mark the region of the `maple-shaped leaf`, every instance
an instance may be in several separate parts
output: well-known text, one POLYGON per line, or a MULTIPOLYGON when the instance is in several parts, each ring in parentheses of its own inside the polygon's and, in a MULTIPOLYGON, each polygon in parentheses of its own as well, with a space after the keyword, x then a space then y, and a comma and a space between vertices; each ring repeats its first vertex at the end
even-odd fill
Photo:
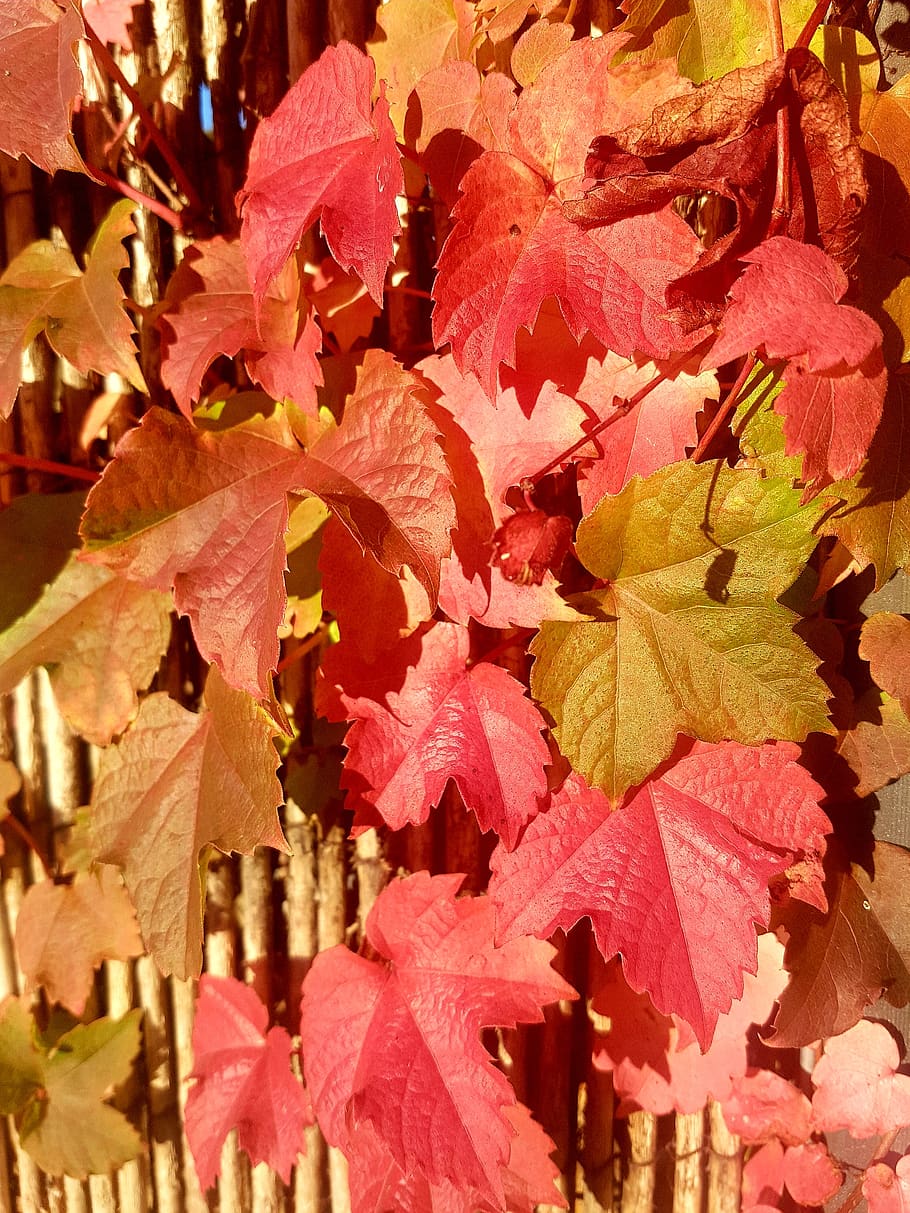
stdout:
MULTIPOLYGON (((353 1213, 376 1213, 380 1208, 387 1213, 473 1213, 499 1210, 480 1192, 448 1179, 433 1184, 421 1173, 405 1174, 370 1122, 364 1121, 351 1136, 346 1148, 353 1213)), ((513 1213, 534 1213, 539 1203, 566 1208, 566 1201, 554 1184, 559 1171, 548 1156, 556 1147, 523 1104, 517 1103, 502 1110, 516 1133, 511 1142, 508 1164, 502 1168, 502 1181, 508 1208, 513 1213)))
POLYGON ((733 1081, 747 1071, 747 1034, 752 1024, 766 1020, 787 977, 782 967, 783 949, 770 933, 758 937, 758 974, 744 974, 742 999, 735 999, 729 1011, 719 1016, 710 1046, 703 1052, 689 1025, 677 1016, 659 1014, 647 994, 633 992, 624 978, 619 958, 608 964, 595 982, 592 1006, 611 1023, 607 1034, 599 1037, 593 1060, 598 1069, 610 1072, 621 1116, 640 1108, 660 1116, 672 1111, 687 1113, 701 1110, 710 1097, 721 1101, 729 1095, 733 1081))
POLYGON ((541 735, 547 724, 510 673, 485 662, 466 668, 470 642, 467 630, 455 624, 436 624, 423 638, 419 662, 407 674, 402 689, 387 695, 387 707, 372 703, 350 703, 354 724, 348 733, 343 785, 350 791, 352 806, 370 806, 394 829, 425 821, 451 778, 484 831, 494 828, 508 847, 513 847, 522 825, 536 813, 539 799, 546 793, 545 765, 549 762, 549 750, 541 735))
POLYGON ((123 306, 125 295, 117 277, 130 260, 122 242, 136 233, 132 215, 136 204, 123 199, 114 205, 95 233, 87 251, 86 271, 81 271, 68 248, 45 240, 29 245, 11 261, 0 278, 0 415, 7 416, 13 406, 19 381, 21 350, 42 330, 53 348, 81 372, 119 373, 141 393, 148 390, 139 367, 132 338, 135 330, 123 306))
POLYGON ((332 255, 344 270, 353 270, 364 282, 374 300, 381 305, 385 272, 393 256, 393 241, 400 229, 395 201, 404 185, 399 155, 382 83, 378 100, 371 106, 375 69, 369 57, 348 42, 326 49, 292 86, 274 113, 259 124, 250 151, 248 175, 237 199, 242 220, 241 241, 257 306, 308 228, 317 218, 332 255))
POLYGON ((666 318, 665 292, 670 280, 690 270, 698 254, 693 234, 669 207, 591 232, 580 230, 565 215, 562 203, 579 189, 590 138, 630 113, 648 113, 657 96, 671 96, 688 86, 665 67, 611 72, 611 63, 623 39, 610 35, 576 41, 522 93, 510 117, 507 149, 486 152, 470 166, 461 183, 462 195, 453 212, 456 221, 440 255, 434 291, 434 344, 450 343, 459 370, 473 369, 490 398, 494 396, 500 362, 514 366, 517 329, 532 326, 546 297, 555 296, 575 340, 588 331, 617 353, 665 356, 685 343, 681 330, 666 318))
POLYGON ((202 889, 200 881, 200 855, 205 846, 246 853, 261 845, 287 849, 275 811, 283 798, 275 772, 279 759, 272 741, 275 726, 249 696, 226 686, 216 667, 210 668, 200 714, 192 714, 161 692, 145 698, 136 721, 120 743, 103 752, 92 796, 92 830, 98 861, 120 865, 148 948, 162 971, 184 978, 199 973, 202 957, 202 889))
POLYGON ((819 245, 848 271, 858 255, 861 207, 867 193, 861 154, 853 138, 845 100, 813 53, 796 47, 780 58, 744 67, 698 89, 662 101, 638 119, 609 127, 593 142, 585 173, 594 181, 581 200, 566 202, 566 215, 586 228, 649 213, 677 196, 695 196, 707 190, 729 200, 737 210, 734 227, 701 251, 695 268, 670 286, 668 298, 690 315, 687 324, 693 325, 722 308, 726 291, 741 270, 739 255, 765 239, 775 188, 776 113, 785 107, 801 154, 792 158, 786 236, 819 245))
POLYGON ((469 59, 475 31, 475 7, 471 0, 390 0, 377 8, 375 29, 367 48, 376 65, 377 79, 387 80, 391 117, 399 135, 404 136, 406 111, 411 90, 428 72, 451 59, 469 59))
POLYGON ((771 737, 800 741, 812 730, 831 731, 824 705, 827 691, 814 671, 818 661, 792 629, 798 617, 776 601, 800 573, 817 540, 812 531, 821 508, 802 505, 787 482, 763 478, 756 472, 686 462, 669 466, 644 479, 634 478, 619 496, 605 498, 577 529, 576 550, 580 560, 608 586, 572 601, 589 618, 575 623, 545 622, 533 643, 532 693, 555 720, 559 747, 576 769, 617 803, 628 789, 641 781, 672 752, 679 732, 711 742, 727 738, 752 745, 771 737))
POLYGON ((143 1146, 137 1133, 120 1112, 103 1102, 109 1090, 127 1081, 140 1046, 141 1010, 135 1009, 117 1021, 105 1018, 73 1027, 48 1047, 36 1042, 32 1020, 21 1000, 10 997, 0 1007, 0 1112, 15 1115, 21 1145, 42 1170, 54 1175, 65 1174, 78 1179, 112 1171, 139 1154, 143 1146))
POLYGON ((326 431, 312 446, 302 462, 298 487, 318 495, 347 528, 362 548, 368 550, 383 568, 397 576, 408 567, 425 590, 434 609, 438 595, 441 560, 451 551, 450 531, 456 520, 451 494, 451 480, 439 441, 440 435, 419 395, 420 382, 416 375, 401 368, 389 353, 375 349, 367 351, 340 427, 326 431))
POLYGON ((432 413, 444 434, 447 459, 453 471, 456 523, 452 536, 452 557, 442 562, 440 604, 451 619, 466 624, 472 616, 490 627, 538 626, 542 618, 574 617, 556 591, 556 579, 547 573, 541 585, 515 585, 507 581, 494 557, 493 535, 512 513, 503 500, 509 487, 540 471, 583 439, 584 409, 548 381, 542 385, 530 410, 522 406, 517 389, 504 387, 491 403, 473 374, 461 374, 450 355, 426 358, 416 368, 431 385, 436 403, 432 413))
POLYGON ((898 700, 904 712, 910 716, 910 621, 906 617, 890 612, 877 612, 863 623, 858 654, 870 664, 870 671, 877 684, 888 694, 898 700))
POLYGON ((230 1130, 237 1128, 239 1145, 253 1163, 266 1162, 288 1183, 296 1157, 304 1148, 303 1126, 313 1122, 305 1092, 290 1068, 292 1041, 286 1030, 279 1026, 268 1028, 268 1011, 254 990, 233 978, 218 978, 206 973, 201 979, 192 1035, 194 1085, 189 1090, 185 1114, 186 1130, 201 1187, 211 1188, 220 1172, 222 1147, 230 1130))
POLYGON ((481 76, 473 63, 453 59, 422 76, 416 85, 415 96, 419 105, 419 133, 414 142, 423 167, 438 194, 449 207, 456 202, 460 182, 471 163, 484 151, 506 151, 508 146, 508 126, 510 113, 515 101, 514 84, 503 74, 497 71, 481 76))
POLYGON ((905 1155, 897 1161, 894 1168, 880 1162, 868 1167, 863 1177, 862 1186, 862 1193, 868 1204, 869 1213, 905 1213, 910 1204, 910 1155, 905 1155))
POLYGON ((811 1104, 806 1095, 781 1075, 769 1070, 752 1070, 733 1081, 731 1094, 723 1100, 723 1114, 725 1123, 732 1133, 739 1135, 748 1144, 760 1144, 777 1137, 786 1145, 797 1145, 808 1141, 812 1133, 811 1104))
POLYGON ((82 1016, 92 984, 94 972, 105 959, 125 960, 143 953, 142 943, 132 906, 116 870, 103 866, 96 874, 77 875, 72 884, 57 884, 47 880, 31 886, 23 899, 17 919, 15 944, 20 967, 31 987, 43 986, 50 1001, 60 1003, 77 1016, 82 1016))
POLYGON ((317 357, 323 339, 311 312, 299 305, 300 284, 295 260, 291 259, 269 285, 257 315, 240 244, 218 237, 192 244, 170 280, 159 323, 162 334, 162 382, 170 390, 184 415, 191 418, 193 401, 198 400, 204 373, 219 354, 232 357, 245 350, 245 364, 250 375, 274 400, 290 399, 303 410, 315 412, 316 388, 323 380, 317 357))
POLYGON ((901 1055, 896 1040, 884 1025, 862 1020, 845 1032, 825 1040, 823 1055, 816 1064, 811 1075, 814 1088, 812 1103, 814 1127, 822 1133, 845 1129, 858 1139, 877 1136, 910 1124, 910 1077, 897 1073, 901 1055))
POLYGON ((905 376, 892 375, 883 408, 882 419, 873 439, 864 466, 852 480, 837 485, 835 491, 844 502, 821 526, 822 533, 836 535, 863 568, 871 563, 875 569, 875 588, 880 589, 893 575, 896 569, 910 566, 910 386, 905 376))
POLYGON ((811 486, 848 477, 860 467, 880 419, 887 379, 881 358, 881 329, 864 313, 840 302, 849 285, 843 270, 820 249, 783 237, 774 237, 740 258, 748 267, 731 289, 718 340, 709 354, 709 364, 715 367, 760 347, 772 358, 797 359, 784 374, 786 389, 776 398, 774 409, 785 417, 786 454, 805 453, 804 476, 811 486))
POLYGON ((318 1120, 328 1142, 344 1148, 361 1123, 369 1122, 406 1175, 421 1174, 433 1185, 448 1180, 460 1188, 475 1189, 498 1209, 505 1205, 503 1173, 516 1131, 503 1112, 515 1103, 514 1092, 480 1044, 481 1028, 542 1021, 542 1005, 577 995, 549 966, 554 950, 549 944, 525 938, 495 947, 493 940, 493 905, 487 898, 455 898, 463 877, 420 873, 385 887, 367 918, 366 937, 379 956, 372 962, 340 945, 318 955, 303 984, 301 1035, 306 1079, 318 1120))
POLYGON ((171 635, 171 605, 169 597, 112 574, 109 570, 84 565, 74 555, 33 608, 0 634, 0 692, 10 692, 34 666, 48 666, 51 683, 62 714, 76 731, 92 743, 106 746, 114 735, 123 731, 138 710, 137 691, 145 689, 156 672, 171 635))
POLYGON ((786 962, 792 978, 782 998, 767 1043, 777 1047, 803 1047, 822 1037, 838 1035, 856 1023, 865 1009, 883 994, 893 1005, 904 1006, 910 998, 910 943, 905 908, 905 893, 910 872, 910 854, 902 848, 878 841, 873 849, 874 880, 858 864, 848 865, 836 847, 828 851, 833 863, 825 885, 829 906, 827 915, 802 902, 792 900, 775 912, 775 925, 783 926, 788 933, 786 962))
POLYGON ((133 9, 145 3, 145 0, 82 0, 82 12, 84 20, 89 24, 102 42, 118 44, 125 51, 132 51, 132 43, 128 28, 134 19, 133 9))
POLYGON ((84 34, 82 19, 75 4, 57 4, 54 0, 18 0, 12 4, 6 4, 0 12, 0 81, 2 85, 0 112, 0 149, 14 157, 24 154, 38 167, 51 174, 60 169, 82 172, 87 171, 75 145, 71 130, 73 109, 82 92, 82 77, 76 60, 76 45, 84 34))
POLYGON ((115 457, 89 495, 81 529, 85 545, 83 559, 106 566, 151 588, 173 589, 177 611, 190 617, 196 642, 205 658, 218 664, 230 684, 261 698, 268 694, 269 674, 278 661, 277 630, 284 616, 286 555, 283 537, 288 521, 287 492, 300 482, 301 453, 283 412, 252 418, 228 430, 198 428, 179 417, 153 408, 118 445, 115 457))
POLYGON ((547 938, 558 926, 567 930, 586 914, 592 920, 596 942, 605 959, 622 952, 626 978, 634 990, 647 992, 659 1011, 676 1014, 689 1023, 704 1048, 710 1042, 717 1016, 742 994, 742 973, 757 968, 755 924, 766 925, 770 914, 768 879, 803 852, 823 853, 830 823, 817 804, 824 792, 797 763, 798 749, 786 744, 753 748, 724 743, 698 747, 647 781, 614 813, 607 798, 573 773, 547 809, 529 824, 515 852, 494 851, 490 892, 497 908, 497 932, 502 939, 530 933, 547 938))
POLYGON ((591 407, 599 421, 616 416, 596 438, 603 455, 593 462, 586 459, 582 465, 579 492, 583 513, 590 513, 604 494, 618 494, 634 475, 647 476, 660 468, 685 458, 686 446, 694 446, 697 438, 696 416, 707 400, 717 400, 719 389, 716 376, 713 371, 678 370, 662 380, 633 408, 623 413, 620 403, 632 398, 661 371, 655 363, 637 363, 608 351, 603 358, 589 358, 583 379, 573 393, 578 400, 591 407))

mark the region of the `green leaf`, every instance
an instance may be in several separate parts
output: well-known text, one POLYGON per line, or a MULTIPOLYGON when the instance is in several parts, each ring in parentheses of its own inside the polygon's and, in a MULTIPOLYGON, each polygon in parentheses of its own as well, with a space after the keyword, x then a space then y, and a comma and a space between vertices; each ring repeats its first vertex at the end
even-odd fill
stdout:
MULTIPOLYGON (((625 50, 626 56, 633 52, 637 61, 648 62, 665 57, 677 57, 680 72, 698 83, 721 76, 735 69, 774 58, 765 0, 626 0, 624 7, 629 16, 621 29, 634 35, 634 40, 625 50)), ((780 0, 785 45, 791 46, 814 9, 813 0, 780 0)))
POLYGON ((683 462, 663 469, 644 480, 636 478, 616 497, 606 498, 578 529, 577 556, 608 585, 576 600, 575 606, 591 618, 577 623, 545 622, 533 645, 532 693, 554 718, 559 746, 579 772, 616 802, 670 754, 680 733, 714 742, 726 739, 757 745, 771 738, 802 741, 810 731, 831 731, 825 707, 826 687, 815 672, 818 660, 792 629, 799 617, 776 600, 799 576, 817 541, 811 531, 822 510, 817 503, 801 506, 798 495, 784 481, 763 479, 757 471, 683 462))
POLYGON ((31 1019, 20 1000, 10 999, 4 1004, 0 1027, 0 1111, 15 1113, 21 1143, 40 1168, 52 1174, 63 1173, 77 1178, 108 1172, 137 1155, 143 1147, 139 1136, 121 1113, 103 1102, 108 1092, 129 1078, 133 1059, 139 1050, 141 1010, 133 1010, 119 1020, 102 1019, 70 1029, 46 1052, 36 1046, 31 1019))

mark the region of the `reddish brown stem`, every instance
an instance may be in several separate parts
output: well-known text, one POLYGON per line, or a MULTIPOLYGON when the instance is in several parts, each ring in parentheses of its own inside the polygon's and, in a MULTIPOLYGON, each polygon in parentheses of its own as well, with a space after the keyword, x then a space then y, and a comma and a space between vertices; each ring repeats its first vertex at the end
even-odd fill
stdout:
MULTIPOLYGON (((883 1160, 891 1149, 900 1130, 896 1129, 882 1136, 875 1153, 867 1165, 866 1170, 873 1165, 883 1160)), ((860 1176, 855 1185, 845 1200, 838 1208, 837 1213, 851 1213, 860 1204, 863 1195, 862 1190, 863 1176, 860 1176)))
POLYGON ((29 850, 33 852, 41 864, 45 874, 49 879, 53 879, 53 872, 47 859, 37 841, 28 829, 14 814, 10 813, 0 821, 0 826, 8 827, 12 832, 16 834, 29 850))
POLYGON ((700 440, 692 456, 692 461, 696 463, 702 458, 716 435, 725 423, 736 404, 740 394, 745 384, 756 364, 757 356, 753 353, 748 357, 735 381, 718 411, 700 440))
POLYGON ((0 464, 22 467, 31 470, 49 473, 94 482, 100 479, 100 473, 91 470, 6 451, 0 451, 0 464))
POLYGON ((416 297, 431 301, 433 297, 429 292, 416 288, 398 285, 390 285, 385 288, 385 293, 397 293, 416 297))
POLYGON ((280 661, 277 667, 277 673, 281 673, 293 664, 300 660, 309 652, 320 644, 324 639, 325 635, 324 630, 320 628, 311 636, 280 661))
POLYGON ((183 222, 181 216, 166 204, 143 193, 104 170, 95 166, 91 166, 91 172, 98 179, 126 197, 140 204, 179 231, 183 229, 183 222))
POLYGON ((830 0, 818 0, 817 4, 796 41, 795 47, 808 48, 816 32, 820 26, 830 6, 830 0))
POLYGON ((86 33, 99 64, 118 84, 133 106, 134 111, 141 120, 146 131, 168 165, 178 186, 182 191, 191 209, 196 213, 205 214, 206 207, 192 182, 176 156, 167 138, 158 126, 134 86, 130 83, 90 24, 85 22, 86 33))

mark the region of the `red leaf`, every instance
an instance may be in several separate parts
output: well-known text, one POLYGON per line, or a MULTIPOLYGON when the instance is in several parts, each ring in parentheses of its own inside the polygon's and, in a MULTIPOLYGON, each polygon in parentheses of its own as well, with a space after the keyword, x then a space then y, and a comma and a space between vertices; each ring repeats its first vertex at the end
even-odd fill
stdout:
POLYGON ((676 1013, 690 1025, 704 1048, 710 1042, 717 1018, 742 991, 742 973, 756 968, 755 923, 767 923, 770 910, 767 881, 803 850, 822 850, 830 823, 818 807, 821 790, 795 760, 799 751, 790 744, 749 748, 733 743, 699 746, 646 782, 614 814, 606 797, 572 774, 547 811, 531 821, 516 852, 494 851, 490 892, 496 904, 501 938, 532 932, 544 938, 559 926, 567 929, 585 915, 591 917, 598 946, 605 958, 621 951, 630 986, 647 991, 660 1011, 676 1013))
POLYGON ((784 1148, 779 1141, 773 1139, 758 1150, 746 1163, 743 1169, 741 1198, 743 1213, 764 1213, 779 1208, 779 1200, 783 1191, 784 1179, 783 1172, 784 1148))
POLYGON ((910 1124, 910 1077, 897 1073, 900 1055, 895 1039, 883 1025, 862 1020, 846 1032, 825 1041, 824 1053, 812 1072, 812 1081, 815 1088, 812 1103, 815 1129, 822 1133, 845 1129, 854 1137, 860 1139, 879 1135, 910 1124))
POLYGON ((450 340, 459 369, 475 371, 489 397, 494 397, 500 362, 514 365, 517 329, 532 326, 546 297, 555 296, 575 340, 588 330, 610 348, 627 355, 638 349, 650 356, 665 356, 683 340, 679 329, 664 317, 666 285, 691 267, 700 249, 691 231, 669 210, 640 216, 588 233, 571 223, 563 212, 563 201, 580 186, 588 143, 612 119, 618 124, 623 113, 648 113, 656 98, 690 87, 665 67, 611 71, 610 64, 623 40, 612 34, 604 38, 577 40, 522 93, 510 118, 508 148, 487 152, 471 165, 461 182, 462 195, 453 212, 456 223, 441 252, 435 286, 434 339, 437 346, 450 340))
POLYGON ((487 898, 455 900, 462 876, 432 877, 423 872, 386 887, 367 919, 366 936, 381 958, 372 962, 339 946, 318 955, 303 984, 301 1031, 306 1077, 320 1126, 329 1142, 345 1149, 360 1125, 369 1121, 406 1175, 421 1174, 431 1185, 450 1181, 459 1188, 474 1189, 501 1208, 506 1201, 502 1170, 508 1159, 515 1129, 503 1112, 516 1101, 511 1088, 478 1041, 482 1027, 542 1021, 541 1005, 576 994, 549 966, 553 947, 527 938, 498 947, 493 944, 493 906, 487 898))
POLYGON ((910 1154, 898 1160, 894 1169, 881 1162, 869 1167, 865 1173, 862 1184, 862 1192, 868 1203, 869 1213, 907 1213, 910 1208, 910 1154))
POLYGON ((91 988, 94 970, 106 959, 125 960, 142 954, 143 948, 134 912, 119 876, 113 868, 105 866, 95 875, 78 875, 72 884, 64 885, 47 880, 31 886, 23 899, 16 922, 16 954, 30 987, 43 986, 50 1001, 60 1003, 77 1016, 82 1016, 91 988))
POLYGON ((723 1117, 730 1131, 740 1136, 746 1144, 760 1144, 777 1137, 786 1145, 798 1145, 807 1141, 812 1134, 811 1106, 807 1097, 781 1075, 763 1069, 753 1071, 734 1080, 731 1093, 723 1102, 723 1117))
POLYGON ((205 372, 218 355, 234 356, 244 349, 247 371, 274 400, 288 398, 303 409, 315 413, 316 387, 324 381, 316 356, 321 347, 321 333, 310 312, 300 317, 299 284, 295 262, 291 261, 269 286, 257 318, 240 244, 217 238, 192 244, 169 282, 160 326, 162 335, 162 382, 173 394, 180 410, 190 419, 205 372))
POLYGON ((296 81, 273 114, 258 126, 251 150, 247 180, 237 199, 242 218, 241 240, 248 265, 255 299, 259 303, 307 229, 317 218, 333 256, 345 270, 353 270, 364 282, 374 300, 381 305, 385 272, 393 257, 393 240, 400 230, 395 199, 405 186, 383 84, 374 107, 370 102, 376 72, 369 57, 349 43, 343 42, 326 50, 296 81))
POLYGON ((277 1025, 267 1032, 268 1011, 252 988, 232 978, 218 978, 206 973, 201 979, 192 1036, 194 1063, 190 1078, 197 1080, 188 1093, 185 1115, 186 1130, 201 1187, 212 1188, 221 1168, 221 1149, 230 1130, 237 1128, 239 1144, 254 1165, 264 1161, 288 1183, 297 1154, 304 1149, 303 1126, 313 1122, 305 1091, 290 1069, 292 1041, 285 1029, 277 1025))
POLYGON ((455 478, 454 492, 457 517, 451 558, 443 562, 439 602, 449 617, 465 625, 472 616, 490 627, 538 627, 542 619, 575 618, 575 614, 557 594, 555 579, 547 573, 540 587, 514 585, 505 579, 500 568, 492 564, 494 531, 511 514, 503 499, 508 488, 543 468, 583 438, 584 411, 547 381, 534 396, 533 407, 523 407, 516 389, 502 389, 491 404, 472 374, 461 375, 450 356, 425 358, 417 367, 439 394, 432 414, 444 432, 446 453, 455 478))
POLYGON ((769 1016, 776 999, 788 978, 782 967, 782 947, 771 934, 763 934, 758 940, 758 974, 745 974, 743 998, 734 1001, 729 1011, 719 1016, 711 1045, 703 1054, 688 1025, 676 1016, 665 1016, 656 1011, 647 994, 635 994, 624 979, 618 960, 607 966, 608 980, 597 986, 594 997, 595 1010, 609 1018, 611 1027, 593 1061, 597 1068, 610 1071, 622 1114, 640 1108, 661 1116, 671 1111, 690 1113, 701 1110, 709 1098, 724 1101, 730 1096, 733 1082, 747 1072, 747 1033, 752 1023, 763 1023, 769 1016))
POLYGON ((827 1203, 842 1187, 844 1178, 842 1170, 831 1157, 823 1142, 796 1145, 787 1149, 784 1156, 783 1169, 785 1186, 799 1206, 819 1206, 827 1203))
POLYGON ((393 829, 426 820, 432 806, 438 803, 450 778, 455 781, 466 806, 475 812, 482 830, 495 829, 508 847, 513 847, 522 825, 537 812, 539 798, 547 792, 544 768, 551 755, 541 735, 546 723, 519 683, 504 670, 483 662, 466 670, 469 642, 467 631, 455 624, 437 624, 423 638, 420 661, 407 675, 401 691, 388 694, 388 708, 367 701, 349 702, 355 723, 348 733, 343 783, 353 794, 354 807, 366 805, 378 812, 393 829))
POLYGON ((228 683, 259 698, 266 696, 279 651, 277 632, 285 611, 284 571, 287 566, 283 538, 288 519, 287 491, 300 484, 301 455, 282 412, 267 418, 259 416, 224 432, 199 430, 181 418, 153 408, 118 445, 116 456, 90 494, 81 530, 86 546, 84 559, 115 569, 151 588, 173 589, 178 612, 189 616, 201 655, 220 666, 228 683))
POLYGON ((770 358, 788 358, 805 354, 807 370, 819 373, 843 366, 859 367, 875 349, 880 349, 882 338, 880 329, 867 314, 839 302, 848 290, 848 280, 842 269, 820 249, 782 236, 767 239, 755 249, 739 257, 749 266, 730 290, 730 301, 722 321, 719 338, 710 353, 710 365, 719 366, 763 345, 770 358))
MULTIPOLYGON (((476 1213, 477 1208, 490 1209, 489 1203, 480 1192, 448 1180, 433 1184, 421 1173, 405 1174, 370 1123, 365 1121, 351 1136, 347 1152, 353 1213, 476 1213)), ((556 1148, 523 1104, 518 1103, 502 1111, 517 1133, 510 1145, 509 1163, 502 1170, 503 1186, 509 1210, 513 1213, 533 1213, 539 1203, 566 1207, 565 1199, 554 1185, 558 1171, 548 1155, 556 1148)))
MULTIPOLYGON (((624 415, 620 413, 596 439, 604 454, 593 463, 584 462, 579 487, 583 514, 589 514, 604 494, 618 494, 634 475, 646 476, 662 467, 685 458, 686 447, 696 443, 696 415, 707 399, 717 399, 719 389, 714 372, 693 373, 680 371, 656 386, 645 398, 624 415)), ((616 402, 631 398, 658 374, 660 368, 652 363, 638 364, 609 352, 601 359, 589 358, 584 378, 573 395, 593 409, 598 419, 605 419, 613 412, 616 402)))
POLYGON ((2 84, 0 111, 0 148, 15 158, 23 153, 40 168, 51 174, 60 169, 82 172, 86 171, 71 134, 72 110, 82 91, 82 80, 74 49, 84 33, 82 20, 74 4, 58 4, 51 0, 16 0, 0 8, 0 80, 2 84))
POLYGON ((574 528, 571 520, 564 516, 551 516, 539 510, 522 510, 510 516, 493 536, 496 559, 505 578, 520 585, 540 585, 547 570, 557 571, 568 550, 574 528))

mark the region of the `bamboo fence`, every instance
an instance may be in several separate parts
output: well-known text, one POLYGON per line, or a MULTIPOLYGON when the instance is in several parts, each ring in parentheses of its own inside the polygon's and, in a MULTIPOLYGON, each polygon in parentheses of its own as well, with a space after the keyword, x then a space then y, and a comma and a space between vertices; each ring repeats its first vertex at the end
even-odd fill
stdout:
MULTIPOLYGON (((143 1009, 143 1044, 135 1082, 120 1100, 148 1143, 144 1154, 112 1175, 80 1181, 43 1175, 19 1145, 12 1121, 0 1121, 0 1213, 206 1213, 349 1213, 346 1160, 311 1128, 288 1186, 264 1165, 252 1167, 229 1136, 216 1189, 201 1192, 186 1142, 182 1115, 187 1091, 196 982, 162 978, 147 956, 130 963, 105 963, 85 1014, 120 1016, 133 1006, 143 1009)), ((369 832, 352 842, 337 796, 318 803, 288 801, 283 819, 292 854, 217 859, 208 871, 205 970, 252 982, 276 1021, 296 1031, 301 981, 318 950, 360 938, 366 915, 390 871, 426 869, 466 872, 469 889, 482 883, 488 849, 459 804, 448 802, 430 825, 407 829, 388 842, 369 832)), ((544 1024, 488 1039, 518 1092, 556 1142, 562 1186, 571 1208, 584 1213, 730 1213, 739 1208, 742 1150, 714 1105, 692 1115, 659 1118, 642 1112, 614 1121, 611 1078, 590 1063, 596 1024, 585 999, 591 938, 577 929, 560 946, 557 964, 583 996, 577 1003, 549 1008, 544 1024)), ((250 131, 241 125, 240 95, 261 117, 271 113, 288 86, 326 46, 344 37, 362 46, 373 27, 376 0, 148 0, 135 9, 133 51, 114 54, 128 81, 160 80, 153 108, 225 233, 238 229, 233 198, 242 182, 250 131), (200 95, 207 89, 211 99, 211 130, 202 130, 200 95)), ((19 813, 49 856, 64 842, 78 808, 88 802, 96 753, 71 733, 57 709, 44 671, 37 671, 1 704, 0 756, 13 759, 24 779, 19 813)), ((112 446, 146 403, 116 376, 85 378, 54 358, 41 337, 26 351, 18 408, 0 427, 0 448, 38 459, 88 464, 80 433, 100 392, 117 398, 106 429, 112 446)), ((0 251, 6 263, 34 239, 62 234, 77 254, 114 199, 84 179, 64 172, 51 181, 24 162, 0 156, 0 251)), ((8 834, 0 900, 0 996, 24 992, 13 946, 17 912, 28 885, 44 876, 34 856, 8 834)), ((180 237, 141 209, 131 250, 132 299, 151 310, 182 250, 180 237)), ((439 216, 419 198, 406 214, 398 267, 423 289, 443 233, 439 216)), ((431 347, 426 301, 404 292, 389 295, 387 346, 408 359, 431 347)), ((202 674, 181 622, 158 676, 157 688, 192 700, 202 674)), ((0 500, 61 487, 52 474, 0 465, 0 500)), ((282 674, 283 696, 301 720, 309 717, 313 667, 305 658, 282 674)), ((93 163, 103 164, 112 131, 97 111, 80 115, 80 137, 93 163)), ((156 368, 156 333, 140 313, 140 356, 153 403, 167 403, 156 368)), ((573 17, 579 32, 612 24, 612 5, 601 0, 581 0, 573 17)), ((131 108, 116 84, 90 73, 87 96, 107 98, 113 114, 126 121, 131 108)), ((128 167, 125 180, 146 194, 158 183, 144 166, 128 167)))

